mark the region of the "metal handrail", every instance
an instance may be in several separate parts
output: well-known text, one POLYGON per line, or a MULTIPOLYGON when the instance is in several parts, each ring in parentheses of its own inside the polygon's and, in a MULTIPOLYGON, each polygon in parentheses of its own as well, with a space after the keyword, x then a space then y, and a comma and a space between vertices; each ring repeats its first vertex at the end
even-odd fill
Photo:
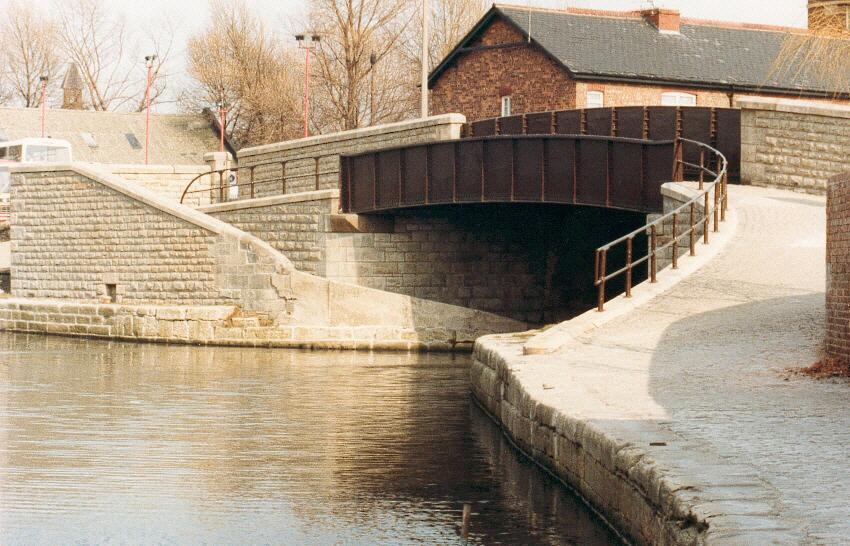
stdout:
POLYGON ((594 278, 597 289, 597 311, 604 311, 606 283, 616 277, 625 274, 625 297, 631 297, 632 287, 632 274, 635 267, 649 261, 650 284, 657 282, 657 259, 658 253, 672 247, 672 268, 677 270, 679 245, 683 238, 688 237, 689 253, 693 257, 696 253, 696 239, 698 226, 703 225, 703 244, 709 244, 710 219, 713 220, 713 232, 719 231, 720 222, 725 221, 726 211, 728 207, 728 162, 722 153, 706 144, 680 137, 676 139, 674 151, 673 181, 684 181, 684 166, 699 169, 699 194, 684 204, 639 228, 596 249, 594 278), (626 244, 626 265, 614 272, 607 272, 607 255, 612 248, 622 244, 626 244), (649 242, 647 254, 634 260, 634 238, 648 232, 649 242), (700 164, 695 164, 683 160, 684 144, 697 145, 700 149, 700 164), (672 220, 672 239, 663 245, 658 246, 658 226, 672 220), (689 217, 689 229, 679 234, 679 216, 686 210, 689 217), (715 172, 706 166, 706 153, 713 154, 715 161, 719 168, 715 172), (699 221, 696 217, 696 208, 699 201, 703 201, 703 217, 699 221), (705 182, 705 174, 714 177, 711 182, 705 182), (713 188, 713 207, 710 197, 713 188))
POLYGON ((248 198, 255 198, 256 189, 258 185, 280 184, 280 194, 285 194, 287 190, 287 179, 315 178, 315 190, 320 190, 320 180, 322 176, 338 173, 338 169, 330 171, 320 171, 319 167, 321 160, 331 157, 338 157, 338 153, 315 156, 292 158, 281 161, 273 161, 242 167, 237 166, 219 169, 199 174, 188 183, 181 196, 180 203, 182 204, 188 195, 199 194, 205 194, 214 195, 218 193, 218 202, 225 202, 229 200, 229 189, 235 187, 249 187, 248 198), (255 170, 260 167, 271 166, 280 166, 280 179, 274 179, 255 181, 255 170), (314 169, 312 173, 298 174, 287 174, 287 165, 297 162, 310 161, 314 161, 314 169), (204 177, 216 175, 218 173, 218 185, 210 184, 208 188, 191 189, 193 185, 204 177), (236 173, 236 184, 226 183, 225 176, 232 172, 236 173), (248 182, 240 183, 240 171, 248 170, 248 182))

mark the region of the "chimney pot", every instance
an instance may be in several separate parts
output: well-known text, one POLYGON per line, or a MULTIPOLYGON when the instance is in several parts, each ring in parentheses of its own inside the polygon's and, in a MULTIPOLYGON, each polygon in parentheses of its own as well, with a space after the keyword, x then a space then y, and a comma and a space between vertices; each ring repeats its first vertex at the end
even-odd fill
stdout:
POLYGON ((677 10, 665 8, 653 8, 643 10, 642 9, 641 14, 645 20, 657 28, 659 32, 666 33, 680 33, 681 13, 677 10))

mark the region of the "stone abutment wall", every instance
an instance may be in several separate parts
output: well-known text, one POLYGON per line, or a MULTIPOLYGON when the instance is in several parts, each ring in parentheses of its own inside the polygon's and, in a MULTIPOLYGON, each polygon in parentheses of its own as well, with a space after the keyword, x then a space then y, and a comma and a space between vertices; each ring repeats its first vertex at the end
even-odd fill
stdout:
POLYGON ((850 153, 850 107, 796 100, 749 97, 739 97, 735 104, 742 109, 742 126, 741 175, 742 183, 763 186, 773 186, 813 193, 825 193, 829 178, 847 170, 850 153))

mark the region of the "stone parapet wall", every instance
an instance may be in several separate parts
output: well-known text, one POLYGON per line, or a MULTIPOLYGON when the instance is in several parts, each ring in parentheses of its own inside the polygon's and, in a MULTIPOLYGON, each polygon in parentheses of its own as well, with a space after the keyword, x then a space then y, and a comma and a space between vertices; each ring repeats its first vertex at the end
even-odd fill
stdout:
MULTIPOLYGON (((200 175, 210 172, 210 168, 205 165, 166 165, 109 164, 98 166, 103 170, 119 176, 125 180, 136 183, 160 196, 179 202, 184 190, 190 182, 200 175)), ((185 203, 193 207, 210 203, 210 193, 198 193, 187 196, 185 203)), ((209 189, 210 185, 210 176, 203 176, 193 184, 192 190, 209 189)))
POLYGON ((326 276, 326 264, 325 239, 330 227, 329 217, 337 210, 339 190, 333 189, 291 194, 202 206, 198 210, 234 226, 263 240, 282 253, 301 271, 326 276))
MULTIPOLYGON (((243 149, 238 152, 238 159, 240 184, 250 183, 252 167, 255 190, 254 197, 261 197, 283 193, 296 193, 326 189, 337 189, 339 185, 339 155, 360 153, 384 148, 460 138, 461 130, 467 120, 460 114, 445 114, 437 116, 346 131, 243 149), (285 169, 281 164, 287 162, 285 169)), ((239 198, 249 198, 249 188, 242 186, 239 198)))
POLYGON ((850 363, 850 174, 845 173, 830 180, 827 193, 827 212, 826 257, 827 261, 826 312, 826 339, 825 346, 827 355, 850 363))
POLYGON ((749 97, 738 97, 734 104, 742 109, 741 124, 741 177, 742 183, 763 186, 773 186, 813 193, 826 192, 827 182, 831 177, 847 170, 850 153, 850 107, 798 100, 749 97))

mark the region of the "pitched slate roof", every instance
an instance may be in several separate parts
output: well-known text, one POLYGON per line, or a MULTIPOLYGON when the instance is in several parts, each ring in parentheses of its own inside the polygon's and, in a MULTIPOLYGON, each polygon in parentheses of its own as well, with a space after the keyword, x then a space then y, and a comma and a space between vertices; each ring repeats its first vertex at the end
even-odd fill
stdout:
MULTIPOLYGON (((46 114, 46 132, 49 137, 68 140, 71 144, 74 159, 87 162, 131 164, 144 162, 145 113, 102 112, 81 110, 47 109, 46 114)), ((206 113, 196 114, 151 114, 151 135, 150 164, 203 164, 203 154, 219 150, 219 136, 211 116, 206 113)), ((40 108, 0 108, 0 140, 13 140, 41 136, 40 108)))
POLYGON ((679 34, 662 33, 641 17, 639 12, 624 13, 584 12, 580 10, 542 10, 511 6, 495 5, 475 28, 430 75, 432 84, 452 61, 497 17, 504 17, 527 37, 530 27, 532 40, 579 79, 669 83, 711 88, 792 93, 832 94, 831 86, 815 74, 792 63, 777 70, 775 62, 789 35, 789 30, 776 27, 763 27, 682 20, 679 34))

